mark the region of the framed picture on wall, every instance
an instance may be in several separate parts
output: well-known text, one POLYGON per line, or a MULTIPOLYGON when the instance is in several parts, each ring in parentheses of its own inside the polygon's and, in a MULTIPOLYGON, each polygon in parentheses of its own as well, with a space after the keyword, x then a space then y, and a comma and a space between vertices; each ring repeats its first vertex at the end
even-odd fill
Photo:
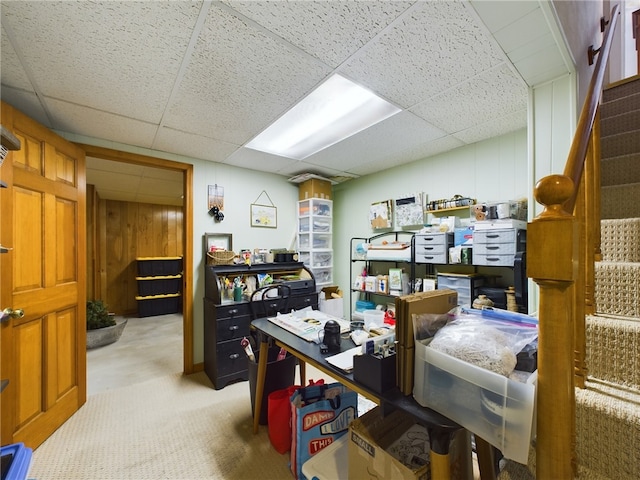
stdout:
POLYGON ((269 205, 251 204, 251 227, 260 227, 277 228, 277 207, 269 205))
POLYGON ((204 254, 211 251, 216 250, 223 249, 229 251, 233 251, 232 244, 232 234, 228 233, 205 233, 203 237, 204 239, 204 254))

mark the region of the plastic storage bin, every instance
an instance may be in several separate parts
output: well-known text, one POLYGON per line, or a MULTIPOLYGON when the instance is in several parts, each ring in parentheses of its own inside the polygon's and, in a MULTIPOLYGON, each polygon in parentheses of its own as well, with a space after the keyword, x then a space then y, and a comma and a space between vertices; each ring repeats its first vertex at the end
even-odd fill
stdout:
POLYGON ((25 446, 24 443, 17 443, 0 447, 0 454, 2 461, 1 478, 4 480, 25 480, 27 479, 32 457, 32 449, 25 446))
POLYGON ((445 354, 416 341, 415 346, 414 398, 420 405, 431 408, 456 422, 493 445, 501 451, 505 457, 521 463, 527 463, 534 416, 536 371, 531 375, 526 383, 519 382, 445 354))

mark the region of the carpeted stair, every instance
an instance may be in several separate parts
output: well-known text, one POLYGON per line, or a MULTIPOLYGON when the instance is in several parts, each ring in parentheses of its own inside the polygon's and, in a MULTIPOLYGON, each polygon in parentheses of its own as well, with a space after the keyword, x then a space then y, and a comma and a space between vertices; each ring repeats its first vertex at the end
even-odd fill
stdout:
MULTIPOLYGON (((576 453, 579 479, 600 480, 640 480, 640 75, 630 80, 605 90, 601 110, 601 242, 602 260, 595 265, 595 292, 596 314, 586 317, 586 358, 588 373, 586 388, 576 390, 576 453)), ((535 451, 532 447, 528 466, 506 461, 499 480, 527 480, 535 478, 535 451)))
POLYGON ((588 381, 585 389, 576 389, 576 410, 577 454, 580 478, 640 479, 640 76, 634 79, 605 90, 601 110, 601 170, 602 198, 601 244, 602 260, 595 265, 595 292, 596 314, 586 318, 586 328, 588 381))

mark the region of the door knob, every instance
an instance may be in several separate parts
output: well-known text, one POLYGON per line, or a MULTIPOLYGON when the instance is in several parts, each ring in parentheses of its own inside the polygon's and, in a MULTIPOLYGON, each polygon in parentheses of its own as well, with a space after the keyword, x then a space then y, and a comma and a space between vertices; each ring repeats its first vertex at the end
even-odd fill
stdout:
POLYGON ((12 318, 17 319, 17 318, 21 318, 24 316, 24 312, 22 309, 18 309, 14 310, 10 308, 5 308, 0 314, 0 322, 3 322, 7 321, 12 318))

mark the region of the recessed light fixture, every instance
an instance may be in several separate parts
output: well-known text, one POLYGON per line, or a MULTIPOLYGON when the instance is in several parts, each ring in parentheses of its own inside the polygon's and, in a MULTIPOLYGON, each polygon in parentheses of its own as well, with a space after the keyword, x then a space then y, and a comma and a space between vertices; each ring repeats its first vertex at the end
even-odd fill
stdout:
POLYGON ((246 145, 248 148, 294 159, 301 160, 365 129, 401 111, 400 109, 379 97, 369 90, 335 73, 315 90, 246 145))

